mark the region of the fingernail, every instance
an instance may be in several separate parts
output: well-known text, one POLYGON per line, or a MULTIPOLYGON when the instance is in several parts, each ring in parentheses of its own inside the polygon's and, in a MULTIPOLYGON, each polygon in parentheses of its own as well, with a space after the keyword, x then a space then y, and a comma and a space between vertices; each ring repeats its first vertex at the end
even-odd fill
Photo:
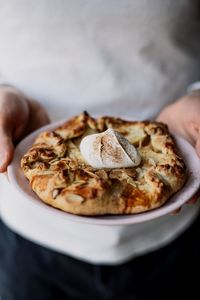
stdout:
POLYGON ((2 157, 1 156, 0 154, 0 172, 4 172, 4 165, 5 163, 2 157))
POLYGON ((4 172, 6 168, 5 164, 6 162, 7 156, 5 152, 4 151, 0 151, 0 172, 4 172))

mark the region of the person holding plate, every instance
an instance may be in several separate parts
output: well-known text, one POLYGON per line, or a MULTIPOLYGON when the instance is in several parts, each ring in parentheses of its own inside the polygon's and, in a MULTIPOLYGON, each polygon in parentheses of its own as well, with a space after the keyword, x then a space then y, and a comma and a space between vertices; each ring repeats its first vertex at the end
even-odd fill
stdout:
MULTIPOLYGON (((15 145, 29 133, 54 120, 58 120, 88 110, 91 114, 121 116, 125 116, 137 120, 156 118, 168 125, 171 131, 180 135, 190 142, 200 157, 200 102, 199 83, 192 84, 200 79, 200 43, 199 39, 200 23, 200 9, 199 2, 194 0, 172 1, 154 0, 150 2, 143 0, 108 1, 76 0, 58 1, 46 0, 30 2, 23 0, 15 1, 0 1, 0 35, 1 39, 0 56, 0 171, 4 174, 13 157, 15 145)), ((176 216, 168 215, 140 224, 112 226, 100 226, 71 222, 66 219, 65 228, 54 222, 49 222, 40 210, 36 215, 27 205, 19 206, 20 198, 2 174, 0 192, 0 296, 1 300, 102 299, 168 299, 172 294, 181 297, 189 296, 194 298, 198 291, 198 277, 193 276, 199 265, 199 203, 184 206, 176 216)), ((196 202, 198 195, 188 200, 192 203, 196 202)))

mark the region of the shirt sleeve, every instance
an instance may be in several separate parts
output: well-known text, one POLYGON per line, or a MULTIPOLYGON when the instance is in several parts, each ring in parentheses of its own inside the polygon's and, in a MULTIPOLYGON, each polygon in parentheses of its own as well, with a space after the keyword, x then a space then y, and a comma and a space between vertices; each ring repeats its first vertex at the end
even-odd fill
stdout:
POLYGON ((196 81, 198 82, 195 82, 191 84, 187 87, 187 93, 189 94, 195 91, 196 91, 200 90, 200 81, 196 81))

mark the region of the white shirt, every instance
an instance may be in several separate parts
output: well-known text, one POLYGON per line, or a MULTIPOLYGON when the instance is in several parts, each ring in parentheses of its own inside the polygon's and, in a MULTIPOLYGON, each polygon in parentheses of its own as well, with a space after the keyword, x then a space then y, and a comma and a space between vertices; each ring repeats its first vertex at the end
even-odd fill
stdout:
MULTIPOLYGON (((64 0, 6 1, 0 0, 0 34, 1 38, 0 57, 0 81, 15 85, 29 95, 42 102, 50 114, 53 120, 69 116, 87 109, 91 114, 124 115, 137 119, 144 119, 154 117, 163 106, 180 96, 185 90, 188 84, 200 78, 199 55, 200 46, 196 36, 198 29, 198 21, 195 16, 195 8, 189 0, 176 1, 168 0, 136 1, 122 0, 117 1, 95 0, 64 0)), ((1 217, 13 229, 25 237, 48 247, 80 259, 95 263, 115 264, 158 248, 176 238, 193 220, 198 211, 197 206, 187 207, 176 217, 166 216, 154 221, 136 225, 107 227, 75 223, 72 224, 68 221, 54 224, 53 220, 47 219, 44 214, 31 211, 27 205, 20 205, 21 199, 5 181, 1 190, 1 217)))

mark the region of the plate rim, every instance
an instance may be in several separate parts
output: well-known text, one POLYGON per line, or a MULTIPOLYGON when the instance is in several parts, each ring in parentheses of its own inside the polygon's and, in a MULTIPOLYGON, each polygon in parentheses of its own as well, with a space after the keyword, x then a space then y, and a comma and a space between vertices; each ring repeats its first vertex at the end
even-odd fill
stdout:
MULTIPOLYGON (((9 181, 18 193, 19 193, 24 197, 22 198, 27 198, 32 201, 27 201, 31 207, 33 204, 35 207, 43 210, 43 212, 50 213, 53 217, 75 222, 92 224, 95 225, 104 225, 108 226, 119 225, 126 225, 142 223, 156 219, 171 213, 183 205, 188 201, 186 200, 173 201, 172 199, 179 194, 183 190, 181 190, 174 194, 171 198, 172 203, 166 207, 165 204, 160 207, 148 211, 135 214, 123 215, 90 216, 86 216, 76 215, 60 210, 49 205, 45 203, 37 196, 40 201, 35 201, 34 197, 26 193, 24 189, 20 187, 18 181, 15 177, 15 165, 17 158, 17 154, 20 148, 30 140, 35 138, 39 133, 46 130, 50 130, 66 122, 66 119, 63 119, 44 126, 31 133, 27 136, 17 145, 13 159, 7 170, 9 181)), ((194 149, 190 143, 186 140, 180 136, 176 134, 171 133, 174 138, 176 142, 181 142, 186 143, 187 147, 194 149)), ((193 192, 190 197, 192 197, 200 187, 200 171, 198 176, 199 182, 197 186, 193 192)), ((184 186, 187 185, 188 179, 184 186)), ((29 184, 27 179, 28 186, 29 184)), ((200 159, 199 162, 200 165, 200 159)))

